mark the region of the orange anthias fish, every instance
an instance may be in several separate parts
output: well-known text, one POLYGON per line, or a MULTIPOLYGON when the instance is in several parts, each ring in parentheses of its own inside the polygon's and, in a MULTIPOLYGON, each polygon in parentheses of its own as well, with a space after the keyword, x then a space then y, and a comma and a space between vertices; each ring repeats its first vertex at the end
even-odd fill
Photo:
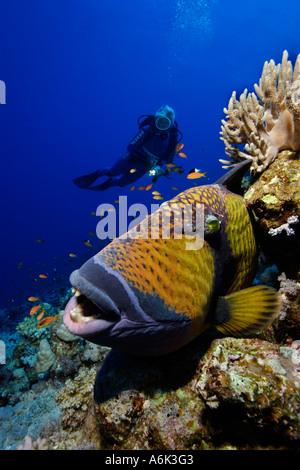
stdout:
POLYGON ((38 305, 31 308, 33 309, 31 309, 29 314, 32 315, 33 315, 43 306, 40 304, 38 305))
POLYGON ((130 170, 130 173, 135 173, 137 170, 134 168, 130 170))
POLYGON ((184 145, 183 143, 178 143, 175 148, 175 152, 178 153, 183 149, 184 145))
POLYGON ((147 192, 149 190, 152 188, 153 184, 150 184, 145 188, 147 192))
POLYGON ((192 170, 191 170, 187 176, 188 179, 197 179, 203 177, 207 176, 206 175, 206 173, 202 173, 196 168, 192 170))
POLYGON ((28 298, 28 300, 32 302, 35 301, 39 300, 39 298, 31 296, 31 297, 28 298))
POLYGON ((78 256, 77 255, 73 253, 71 253, 70 252, 69 257, 73 258, 78 256))
POLYGON ((57 319, 58 315, 54 316, 49 316, 44 318, 38 323, 37 327, 40 328, 45 327, 49 325, 54 321, 57 319))
POLYGON ((48 276, 44 274, 40 274, 39 277, 45 279, 48 277, 48 276))
POLYGON ((37 317, 37 321, 40 321, 42 318, 45 312, 45 310, 43 310, 43 311, 39 313, 37 317))
POLYGON ((92 244, 88 241, 90 240, 85 240, 84 242, 86 246, 92 247, 92 244))
POLYGON ((130 189, 132 192, 135 188, 135 186, 132 186, 130 189))
POLYGON ((178 155, 183 158, 187 158, 187 155, 185 153, 181 152, 179 152, 178 155))
POLYGON ((250 165, 243 162, 214 184, 192 187, 163 204, 124 236, 115 239, 70 276, 70 282, 80 293, 71 298, 64 310, 64 323, 70 332, 97 344, 111 347, 132 355, 147 356, 157 356, 176 351, 211 327, 228 336, 248 336, 267 327, 280 310, 280 297, 275 289, 265 285, 251 286, 256 270, 258 250, 250 216, 243 198, 229 190, 250 165), (166 225, 163 221, 165 211, 174 213, 166 225), (202 207, 200 218, 204 224, 197 219, 197 204, 202 207), (187 204, 190 209, 190 222, 185 218, 187 204))

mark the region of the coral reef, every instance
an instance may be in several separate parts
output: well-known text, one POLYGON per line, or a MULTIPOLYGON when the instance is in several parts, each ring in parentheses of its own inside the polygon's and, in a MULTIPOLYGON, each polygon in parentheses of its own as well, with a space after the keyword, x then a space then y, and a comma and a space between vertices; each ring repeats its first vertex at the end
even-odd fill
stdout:
POLYGON ((1 429, 0 438, 0 449, 11 450, 16 449, 19 444, 23 444, 25 436, 30 435, 35 441, 39 436, 42 438, 47 438, 48 434, 52 434, 54 429, 57 427, 60 414, 60 410, 57 406, 55 399, 55 395, 57 394, 57 390, 44 380, 40 380, 39 384, 35 384, 28 390, 20 394, 18 402, 13 405, 8 405, 0 407, 0 425, 1 429))
POLYGON ((186 347, 184 353, 168 355, 159 361, 149 360, 131 359, 113 350, 107 358, 107 367, 103 366, 96 380, 95 393, 95 407, 103 448, 112 449, 180 450, 185 449, 239 449, 276 448, 289 449, 300 448, 300 398, 299 394, 300 380, 300 351, 295 347, 281 347, 259 339, 245 339, 225 338, 214 340, 206 353, 200 358, 196 344, 186 347))
MULTIPOLYGON (((25 449, 29 447, 54 449, 97 448, 91 433, 93 418, 87 406, 91 398, 96 367, 100 367, 109 349, 97 347, 70 335, 62 323, 63 310, 61 311, 56 321, 45 328, 38 329, 36 320, 32 317, 27 317, 17 325, 16 331, 1 332, 1 340, 6 344, 6 364, 0 365, 0 449, 15 449, 19 446, 25 449)), ((60 297, 54 301, 61 304, 60 297)), ((55 308, 51 307, 53 313, 55 308)))
POLYGON ((56 336, 57 334, 58 338, 66 342, 78 341, 79 339, 79 337, 75 335, 74 335, 67 330, 66 326, 62 323, 56 331, 56 336))
POLYGON ((41 439, 39 436, 36 441, 32 441, 32 438, 29 436, 25 436, 24 443, 25 444, 19 444, 17 450, 48 450, 48 447, 46 443, 46 439, 41 439))
POLYGON ((279 293, 281 294, 282 304, 279 316, 274 320, 267 330, 261 332, 260 337, 272 342, 287 345, 291 345, 300 338, 300 283, 295 280, 287 278, 285 273, 281 273, 278 279, 279 283, 279 293))
POLYGON ((35 370, 37 374, 42 374, 48 371, 50 368, 54 363, 56 359, 55 355, 51 349, 49 343, 46 339, 42 339, 39 346, 39 352, 38 352, 36 361, 34 365, 35 370))
POLYGON ((260 176, 257 180, 247 191, 244 195, 248 208, 255 216, 254 226, 257 233, 258 241, 263 252, 268 258, 270 264, 276 264, 280 272, 285 272, 289 277, 296 278, 299 269, 300 255, 300 244, 299 240, 300 230, 300 152, 295 152, 288 150, 283 150, 278 155, 276 159, 260 176))
POLYGON ((252 159, 251 169, 253 173, 259 173, 266 169, 271 162, 275 159, 279 151, 283 149, 300 150, 300 53, 297 58, 293 69, 292 63, 288 59, 288 52, 284 50, 281 64, 275 65, 274 61, 265 62, 259 84, 254 85, 256 93, 248 93, 247 88, 237 100, 235 91, 233 92, 228 105, 228 109, 224 108, 226 119, 222 120, 221 137, 225 144, 225 150, 230 161, 219 159, 226 169, 235 165, 245 158, 252 159), (245 144, 245 148, 241 150, 240 144, 245 144))
POLYGON ((30 343, 34 343, 39 342, 44 338, 49 339, 50 335, 49 330, 45 328, 41 328, 41 329, 36 328, 36 318, 33 316, 29 316, 31 317, 26 316, 23 321, 18 324, 16 328, 16 330, 19 334, 28 339, 30 343))
POLYGON ((77 449, 88 450, 98 449, 100 445, 100 441, 99 432, 94 418, 93 405, 93 389, 97 368, 94 364, 93 366, 82 366, 74 378, 66 380, 64 387, 60 390, 56 397, 56 400, 61 410, 60 425, 58 430, 48 438, 52 449, 65 450, 74 448, 74 442, 77 449))

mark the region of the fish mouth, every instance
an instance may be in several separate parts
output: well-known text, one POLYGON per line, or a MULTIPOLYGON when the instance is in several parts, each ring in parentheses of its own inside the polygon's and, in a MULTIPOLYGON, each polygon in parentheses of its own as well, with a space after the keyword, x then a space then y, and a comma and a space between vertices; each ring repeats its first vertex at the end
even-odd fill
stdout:
POLYGON ((72 292, 75 293, 66 306, 64 316, 64 322, 67 328, 73 333, 82 336, 91 336, 97 332, 105 331, 115 325, 120 319, 121 314, 118 308, 114 302, 105 292, 94 285, 79 274, 77 270, 70 275, 70 281, 73 286, 72 292))

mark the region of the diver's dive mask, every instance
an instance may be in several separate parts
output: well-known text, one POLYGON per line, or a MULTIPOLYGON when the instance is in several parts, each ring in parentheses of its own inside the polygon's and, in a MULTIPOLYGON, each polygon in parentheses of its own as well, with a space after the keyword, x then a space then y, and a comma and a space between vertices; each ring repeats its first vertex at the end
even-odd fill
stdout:
POLYGON ((157 129, 163 131, 167 130, 171 127, 174 122, 175 118, 175 114, 173 109, 170 107, 166 105, 166 106, 162 107, 156 112, 155 117, 155 124, 157 129))

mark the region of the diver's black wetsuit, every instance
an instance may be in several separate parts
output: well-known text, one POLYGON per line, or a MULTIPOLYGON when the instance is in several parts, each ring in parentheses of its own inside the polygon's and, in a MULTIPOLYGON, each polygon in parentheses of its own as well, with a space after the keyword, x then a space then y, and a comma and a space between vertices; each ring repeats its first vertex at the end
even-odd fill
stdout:
POLYGON ((178 128, 176 120, 168 130, 163 131, 156 128, 155 123, 155 117, 151 115, 142 116, 138 119, 139 131, 129 144, 125 155, 121 158, 111 167, 100 169, 90 174, 77 178, 73 180, 76 185, 81 188, 98 191, 105 190, 112 186, 118 185, 123 187, 136 181, 141 178, 144 174, 153 168, 158 167, 158 171, 153 177, 153 182, 160 176, 168 173, 166 168, 163 168, 164 165, 173 161, 175 154, 175 147, 178 142, 178 136, 183 137, 178 128), (107 176, 110 178, 101 184, 94 186, 90 186, 95 182, 97 178, 102 176, 107 176), (142 122, 139 121, 144 118, 142 122))

